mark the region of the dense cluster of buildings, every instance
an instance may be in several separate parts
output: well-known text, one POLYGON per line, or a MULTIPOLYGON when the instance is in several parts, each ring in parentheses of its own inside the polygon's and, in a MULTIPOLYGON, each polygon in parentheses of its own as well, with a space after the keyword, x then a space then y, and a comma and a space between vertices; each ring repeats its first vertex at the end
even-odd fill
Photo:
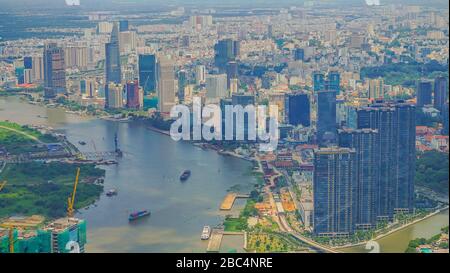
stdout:
MULTIPOLYGON (((188 20, 180 24, 138 24, 110 14, 89 16, 97 25, 96 29, 83 29, 85 35, 52 41, 40 41, 44 49, 24 47, 31 41, 7 42, 0 46, 0 56, 16 57, 12 63, 0 62, 0 84, 4 86, 27 84, 43 85, 45 99, 65 96, 82 104, 109 109, 155 109, 165 118, 175 104, 182 103, 191 107, 193 96, 202 97, 202 103, 216 104, 222 109, 227 105, 277 105, 281 143, 283 147, 293 151, 299 145, 309 146, 311 161, 288 165, 293 158, 278 160, 279 168, 296 168, 301 186, 311 190, 301 201, 303 220, 318 236, 347 236, 358 230, 372 229, 380 222, 392 221, 397 213, 412 213, 414 209, 414 181, 416 146, 420 149, 448 150, 448 70, 436 75, 414 79, 414 85, 397 83, 378 74, 368 76, 365 69, 400 64, 419 64, 432 63, 439 67, 448 67, 448 14, 432 7, 389 5, 341 10, 304 6, 245 16, 220 15, 213 10, 192 10, 188 20), (416 114, 438 118, 438 126, 432 129, 416 128, 416 114), (350 17, 357 12, 361 17, 350 17)), ((165 15, 179 17, 186 15, 185 9, 178 9, 165 15)))

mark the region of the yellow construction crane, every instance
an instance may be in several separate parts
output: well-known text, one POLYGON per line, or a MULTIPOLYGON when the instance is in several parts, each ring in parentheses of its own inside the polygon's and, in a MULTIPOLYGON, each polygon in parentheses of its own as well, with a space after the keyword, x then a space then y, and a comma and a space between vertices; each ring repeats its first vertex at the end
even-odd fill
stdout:
MULTIPOLYGON (((14 226, 6 225, 0 225, 0 227, 6 228, 8 229, 9 243, 9 251, 10 253, 14 253, 14 226)), ((4 181, 0 183, 0 191, 4 188, 7 183, 7 181, 4 181)))
POLYGON ((7 183, 7 181, 4 181, 0 183, 0 192, 1 192, 3 188, 4 188, 7 183))
POLYGON ((67 217, 73 217, 74 211, 74 204, 77 187, 79 178, 80 170, 80 168, 77 168, 76 178, 75 181, 72 194, 71 197, 68 197, 68 204, 67 213, 67 217))

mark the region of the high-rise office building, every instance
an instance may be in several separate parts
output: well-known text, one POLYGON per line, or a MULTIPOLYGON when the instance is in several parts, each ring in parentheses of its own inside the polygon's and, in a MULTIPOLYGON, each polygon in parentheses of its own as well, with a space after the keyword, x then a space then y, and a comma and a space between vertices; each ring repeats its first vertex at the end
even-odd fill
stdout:
POLYGON ((32 59, 32 75, 33 83, 39 83, 43 81, 44 79, 44 61, 43 56, 33 56, 32 59))
POLYGON ((206 86, 207 92, 206 97, 212 99, 223 98, 228 97, 227 84, 227 75, 225 74, 214 74, 210 75, 206 75, 206 86))
POLYGON ((236 59, 239 55, 240 48, 239 41, 235 41, 231 39, 226 39, 222 40, 219 40, 217 44, 214 46, 215 54, 214 61, 215 65, 219 70, 219 72, 224 73, 226 72, 226 67, 228 62, 236 60, 236 59))
POLYGON ((139 55, 139 65, 138 63, 139 71, 139 83, 142 88, 143 88, 145 93, 153 92, 156 91, 156 56, 154 55, 147 54, 145 55, 139 55))
POLYGON ((368 128, 378 130, 378 141, 379 152, 378 156, 381 160, 379 170, 380 174, 377 205, 377 213, 378 219, 392 219, 395 212, 412 212, 414 197, 415 148, 415 106, 402 102, 376 102, 368 107, 364 107, 357 110, 357 128, 368 128))
POLYGON ((340 73, 336 71, 330 71, 328 74, 327 80, 325 82, 325 90, 330 91, 335 91, 338 96, 340 92, 340 73))
POLYGON ((61 93, 66 93, 65 63, 64 58, 64 50, 56 45, 55 43, 45 44, 43 57, 44 75, 44 96, 47 98, 52 98, 61 93))
POLYGON ((24 64, 24 68, 27 69, 32 69, 32 57, 30 56, 26 56, 26 58, 25 56, 23 60, 24 64))
POLYGON ((354 231, 356 219, 356 211, 357 179, 356 154, 354 149, 344 148, 330 147, 318 149, 314 153, 313 197, 314 209, 313 215, 314 231, 315 234, 321 236, 346 236, 352 234, 354 231))
POLYGON ((317 71, 313 73, 313 88, 314 92, 323 91, 335 91, 337 96, 340 92, 340 73, 336 71, 330 71, 326 78, 324 73, 317 71))
POLYGON ((175 104, 175 77, 174 62, 170 59, 165 56, 158 57, 157 66, 157 84, 158 106, 158 111, 166 113, 169 113, 171 109, 175 104))
POLYGON ((298 93, 286 94, 285 99, 285 115, 286 123, 297 126, 297 125, 301 125, 305 127, 310 127, 310 104, 309 97, 306 93, 298 93))
POLYGON ((435 108, 442 112, 444 105, 447 101, 448 100, 447 91, 447 80, 446 78, 441 76, 434 79, 434 108, 435 108))
POLYGON ((336 134, 337 130, 336 121, 336 91, 318 91, 317 94, 317 141, 320 146, 326 146, 332 144, 336 142, 336 134))
POLYGON ((65 51, 65 60, 66 68, 76 68, 82 70, 86 70, 88 66, 88 48, 85 46, 67 46, 64 51, 65 51))
POLYGON ((322 73, 317 71, 313 73, 313 88, 314 92, 321 91, 325 90, 325 75, 322 73))
POLYGON ((351 148, 355 150, 356 156, 356 169, 357 179, 356 210, 353 212, 356 214, 355 221, 355 227, 358 229, 370 229, 376 227, 377 213, 377 201, 379 174, 380 162, 378 151, 378 131, 371 129, 357 129, 357 130, 345 128, 345 129, 338 129, 338 142, 340 147, 351 148))
POLYGON ((239 86, 239 80, 236 78, 234 78, 230 80, 230 94, 233 94, 238 92, 239 86))
POLYGON ((441 114, 442 116, 443 124, 442 133, 445 135, 449 135, 449 102, 447 102, 443 105, 443 109, 441 114))
POLYGON ((206 70, 204 65, 199 65, 195 67, 195 76, 196 84, 199 85, 205 83, 206 77, 206 70))
POLYGON ((121 84, 117 84, 113 82, 110 82, 107 86, 106 84, 105 93, 105 98, 106 100, 105 104, 105 108, 114 109, 122 108, 123 106, 123 98, 124 86, 121 84))
POLYGON ((232 79, 237 79, 238 77, 238 63, 235 61, 230 61, 232 62, 228 62, 226 67, 227 81, 227 88, 230 89, 230 83, 232 79))
POLYGON ((369 99, 375 100, 378 99, 383 99, 384 97, 384 80, 381 78, 377 78, 379 79, 369 79, 369 99))
POLYGON ((294 51, 294 60, 297 61, 304 61, 305 59, 305 53, 303 48, 295 48, 294 51))
POLYGON ((125 20, 120 20, 119 23, 119 31, 121 32, 128 31, 129 29, 129 21, 124 19, 125 20))
POLYGON ((121 81, 121 71, 120 56, 119 37, 119 33, 117 23, 114 23, 113 26, 110 39, 110 42, 105 44, 105 60, 106 78, 106 82, 109 83, 109 82, 120 83, 121 81))
POLYGON ((183 70, 180 70, 177 75, 178 75, 178 94, 177 92, 179 102, 182 103, 184 100, 185 94, 185 90, 186 86, 188 83, 187 75, 187 71, 183 70))
POLYGON ((425 80, 420 80, 417 84, 416 92, 417 102, 417 107, 423 107, 423 106, 432 104, 432 85, 431 81, 425 80))
POLYGON ((140 91, 139 84, 137 79, 133 80, 135 81, 128 81, 126 84, 126 107, 130 109, 139 109, 141 105, 140 100, 140 91))

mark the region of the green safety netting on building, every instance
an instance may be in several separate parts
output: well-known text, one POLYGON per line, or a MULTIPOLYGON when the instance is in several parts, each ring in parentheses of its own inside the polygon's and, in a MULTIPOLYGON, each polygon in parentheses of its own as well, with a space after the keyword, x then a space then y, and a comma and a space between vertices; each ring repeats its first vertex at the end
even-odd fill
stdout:
MULTIPOLYGON (((50 231, 46 231, 38 229, 35 236, 25 239, 18 239, 18 231, 15 229, 13 235, 14 239, 14 253, 48 253, 52 252, 52 235, 50 231)), ((86 221, 81 221, 76 228, 71 230, 67 229, 57 235, 58 244, 57 245, 57 249, 53 250, 54 252, 67 253, 71 250, 66 249, 67 243, 72 240, 78 242, 80 248, 84 246, 87 242, 86 237, 86 221)), ((4 236, 0 237, 0 253, 9 253, 9 235, 7 234, 4 236)))
POLYGON ((78 225, 78 242, 80 246, 80 247, 85 245, 87 243, 86 228, 86 221, 82 220, 78 225))
POLYGON ((66 249, 66 246, 67 244, 70 240, 70 236, 69 231, 67 228, 66 230, 58 234, 57 237, 58 243, 57 248, 57 252, 62 253, 67 253, 70 251, 66 249))

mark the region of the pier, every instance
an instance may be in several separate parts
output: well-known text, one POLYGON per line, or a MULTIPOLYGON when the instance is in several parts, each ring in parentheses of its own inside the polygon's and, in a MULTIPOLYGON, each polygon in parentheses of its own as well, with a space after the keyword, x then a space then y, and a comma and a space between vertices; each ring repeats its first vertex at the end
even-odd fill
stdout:
POLYGON ((213 230, 209 239, 209 240, 206 252, 219 252, 221 244, 223 237, 223 233, 221 230, 213 229, 213 230))
POLYGON ((248 194, 242 194, 232 193, 228 193, 225 197, 220 207, 220 210, 231 210, 236 199, 239 198, 248 198, 251 196, 248 194))

